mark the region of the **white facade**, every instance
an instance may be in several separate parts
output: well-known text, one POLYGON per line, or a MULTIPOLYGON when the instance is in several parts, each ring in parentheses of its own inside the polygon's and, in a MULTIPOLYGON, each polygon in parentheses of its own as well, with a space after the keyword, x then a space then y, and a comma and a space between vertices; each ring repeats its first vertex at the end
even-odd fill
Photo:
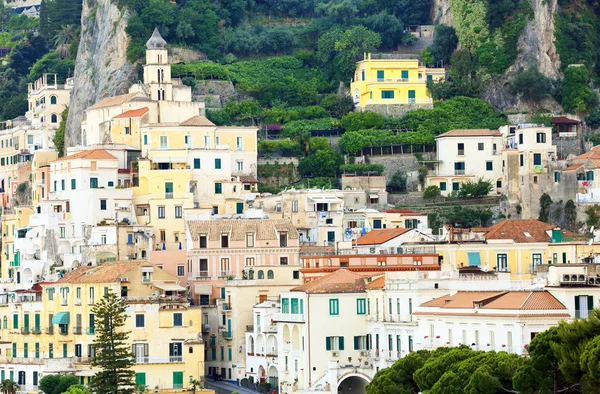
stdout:
MULTIPOLYGON (((405 243, 432 241, 434 240, 432 235, 426 234, 418 230, 412 229, 385 242, 369 244, 361 244, 361 237, 355 242, 353 244, 353 249, 359 254, 404 254, 402 246, 405 243)), ((381 230, 371 230, 376 232, 381 230)))

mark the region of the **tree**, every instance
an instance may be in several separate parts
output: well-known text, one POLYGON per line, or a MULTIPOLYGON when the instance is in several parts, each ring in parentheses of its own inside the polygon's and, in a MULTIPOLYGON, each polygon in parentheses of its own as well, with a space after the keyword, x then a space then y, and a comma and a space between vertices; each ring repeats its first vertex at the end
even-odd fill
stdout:
POLYGON ((95 351, 95 356, 92 360, 92 366, 100 368, 90 385, 90 389, 95 393, 118 394, 134 394, 135 373, 131 368, 134 364, 134 356, 128 343, 129 332, 124 330, 127 317, 126 311, 127 305, 125 301, 116 295, 113 291, 109 290, 102 299, 92 310, 97 320, 96 336, 93 344, 95 351))
POLYGON ((57 130, 53 138, 53 142, 58 153, 60 157, 64 156, 65 150, 65 142, 64 138, 65 136, 66 124, 68 116, 68 107, 65 107, 61 115, 61 121, 57 130))
POLYGON ((384 116, 374 112, 351 112, 344 116, 341 120, 341 127, 347 131, 354 131, 375 128, 377 129, 382 127, 384 123, 384 116))
POLYGON ((315 177, 329 177, 336 176, 339 172, 339 168, 342 163, 340 153, 333 149, 328 150, 319 150, 301 159, 298 166, 299 173, 304 176, 315 177))
POLYGON ((54 44, 60 57, 65 58, 69 56, 69 47, 71 43, 75 40, 77 35, 79 32, 79 27, 75 25, 66 25, 61 27, 61 28, 54 38, 54 44))
POLYGON ((389 183, 388 184, 388 188, 390 191, 394 191, 405 192, 407 187, 407 178, 406 173, 405 173, 401 171, 397 171, 392 177, 389 183))
POLYGON ((600 221, 600 208, 597 204, 587 208, 585 212, 587 216, 586 223, 588 227, 597 226, 600 221))
POLYGON ((403 26, 396 16, 389 14, 385 11, 367 17, 364 21, 365 26, 372 31, 378 33, 381 38, 381 44, 382 48, 391 49, 398 46, 399 43, 402 42, 404 35, 403 26))
POLYGON ((481 198, 486 196, 493 190, 493 186, 491 181, 480 178, 475 182, 469 181, 461 183, 458 195, 461 197, 477 198, 481 198))
POLYGON ((3 394, 16 394, 20 387, 17 383, 9 379, 6 379, 0 383, 0 390, 1 388, 3 394))
POLYGON ((575 203, 574 204, 573 200, 568 200, 565 205, 564 210, 564 221, 565 219, 564 227, 572 231, 576 230, 577 214, 575 203))
POLYGON ((81 385, 74 385, 70 387, 69 388, 68 390, 63 393, 65 394, 90 394, 88 390, 85 386, 81 385))
POLYGON ((553 88, 552 81, 543 74, 535 66, 519 72, 513 78, 510 85, 510 92, 528 102, 537 103, 543 99, 549 97, 551 97, 553 88))
POLYGON ((590 78, 588 70, 582 65, 571 65, 565 70, 564 79, 562 86, 562 105, 564 110, 571 113, 588 112, 598 104, 598 94, 589 86, 590 78))
POLYGON ((69 389, 72 385, 78 385, 79 382, 76 376, 70 375, 50 374, 52 375, 46 375, 40 379, 39 386, 40 390, 47 394, 59 394, 63 393, 69 389))
POLYGON ((600 108, 594 108, 586 118, 585 120, 587 125, 594 130, 599 128, 600 126, 600 108))
POLYGON ((542 222, 547 223, 549 222, 550 210, 551 207, 553 202, 550 196, 546 193, 544 193, 540 198, 539 202, 540 204, 540 210, 538 220, 542 222))
POLYGON ((423 198, 426 199, 433 199, 439 197, 441 192, 440 188, 436 185, 430 185, 424 190, 423 194, 423 198))
POLYGON ((436 62, 441 62, 444 64, 450 64, 451 56, 458 44, 458 38, 453 27, 440 24, 435 27, 433 43, 430 48, 432 56, 436 62))
POLYGON ((330 112, 331 116, 339 119, 350 112, 354 109, 354 104, 352 99, 350 96, 342 94, 328 94, 323 97, 321 104, 326 110, 330 112))
POLYGON ((423 165, 421 165, 418 169, 418 180, 421 187, 421 189, 423 189, 425 184, 426 178, 429 170, 427 166, 423 165))

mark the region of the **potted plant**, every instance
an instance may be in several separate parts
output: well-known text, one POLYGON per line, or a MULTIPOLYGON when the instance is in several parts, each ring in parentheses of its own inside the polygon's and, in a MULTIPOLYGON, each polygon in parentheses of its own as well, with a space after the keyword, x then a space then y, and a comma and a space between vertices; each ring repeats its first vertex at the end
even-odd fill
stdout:
POLYGON ((351 363, 352 361, 352 357, 348 357, 348 362, 351 363))
POLYGON ((330 391, 330 386, 329 382, 325 382, 325 389, 326 391, 330 391))
POLYGON ((292 387, 292 391, 295 392, 297 391, 297 387, 298 379, 297 376, 294 380, 293 386, 292 387))

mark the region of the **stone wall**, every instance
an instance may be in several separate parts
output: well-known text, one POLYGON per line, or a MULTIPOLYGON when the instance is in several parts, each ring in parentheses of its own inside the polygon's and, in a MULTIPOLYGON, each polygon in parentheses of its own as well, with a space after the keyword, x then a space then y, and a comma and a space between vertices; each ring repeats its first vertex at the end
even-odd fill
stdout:
POLYGON ((368 111, 375 112, 385 116, 396 117, 400 117, 404 116, 407 112, 418 109, 422 108, 429 109, 433 108, 433 104, 402 104, 404 105, 396 104, 390 104, 388 105, 366 105, 363 111, 365 112, 368 111))
MULTIPOLYGON (((407 191, 414 191, 418 190, 418 169, 420 165, 415 155, 383 155, 381 156, 367 156, 365 161, 372 164, 382 164, 384 167, 384 174, 388 183, 396 172, 400 171, 407 174, 407 191)), ((435 153, 424 153, 422 158, 427 159, 434 157, 435 153)))

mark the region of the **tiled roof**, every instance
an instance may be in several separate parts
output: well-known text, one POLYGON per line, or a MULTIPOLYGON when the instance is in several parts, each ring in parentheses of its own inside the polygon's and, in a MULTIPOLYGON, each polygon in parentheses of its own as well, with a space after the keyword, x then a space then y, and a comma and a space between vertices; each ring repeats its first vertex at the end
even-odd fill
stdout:
POLYGON ((516 291, 494 292, 460 291, 451 296, 447 295, 421 304, 422 307, 429 307, 445 309, 466 309, 489 310, 526 310, 530 311, 537 310, 566 310, 566 307, 550 293, 546 291, 516 291))
POLYGON ((450 137, 466 137, 489 136, 501 136, 500 130, 480 129, 455 129, 439 135, 435 138, 450 137))
POLYGON ((184 121, 180 123, 180 126, 214 126, 216 125, 206 118, 207 117, 197 115, 184 121))
POLYGON ((113 119, 124 118, 130 118, 139 117, 143 115, 149 111, 149 107, 142 107, 144 108, 135 109, 127 111, 121 114, 114 117, 113 118, 113 119))
POLYGON ((572 171, 577 169, 583 166, 583 164, 574 164, 569 166, 563 171, 572 171))
POLYGON ((551 122, 551 123, 556 124, 569 124, 567 125, 579 124, 582 122, 576 119, 571 119, 566 117, 560 116, 562 117, 552 117, 551 122))
POLYGON ((126 261, 112 262, 108 262, 98 266, 86 266, 78 268, 66 274, 63 278, 59 279, 56 283, 108 283, 117 282, 119 277, 125 274, 134 268, 140 266, 154 266, 146 260, 124 260, 126 261))
POLYGON ((93 149, 91 150, 87 150, 81 151, 75 154, 57 159, 56 161, 61 161, 77 159, 81 159, 86 158, 84 159, 105 160, 117 160, 117 158, 104 149, 93 149))
POLYGON ((117 96, 107 97, 101 100, 87 109, 94 109, 107 107, 121 105, 125 103, 137 95, 137 93, 128 93, 130 94, 119 95, 117 96))
POLYGON ((357 239, 356 245, 377 245, 382 244, 397 237, 406 233, 413 229, 407 228, 395 228, 393 229, 379 229, 373 230, 368 233, 357 239))
POLYGON ((334 246, 332 245, 302 245, 300 249, 300 253, 302 254, 304 253, 309 254, 307 253, 314 254, 332 254, 335 250, 334 246))
POLYGON ((372 281, 367 285, 367 289, 381 289, 385 288, 385 276, 382 276, 372 281))
POLYGON ((343 293, 358 293, 365 292, 366 284, 365 277, 351 271, 344 269, 339 269, 331 274, 309 282, 290 290, 312 294, 343 293))
POLYGON ((299 239, 299 234, 289 219, 251 219, 249 220, 196 220, 188 221, 188 227, 193 240, 198 240, 200 234, 207 234, 210 241, 219 241, 222 233, 229 233, 232 241, 241 241, 245 239, 246 233, 256 233, 256 240, 279 240, 277 232, 283 231, 287 232, 289 239, 299 239))
MULTIPOLYGON (((507 219, 495 225, 491 226, 485 236, 486 240, 503 239, 511 239, 518 243, 550 242, 551 238, 547 232, 557 227, 551 224, 545 223, 535 219, 507 219)), ((578 236, 575 233, 562 229, 563 235, 570 236, 578 236)))
POLYGON ((240 182, 245 183, 258 183, 258 181, 256 177, 247 175, 241 175, 240 177, 239 175, 240 182))

